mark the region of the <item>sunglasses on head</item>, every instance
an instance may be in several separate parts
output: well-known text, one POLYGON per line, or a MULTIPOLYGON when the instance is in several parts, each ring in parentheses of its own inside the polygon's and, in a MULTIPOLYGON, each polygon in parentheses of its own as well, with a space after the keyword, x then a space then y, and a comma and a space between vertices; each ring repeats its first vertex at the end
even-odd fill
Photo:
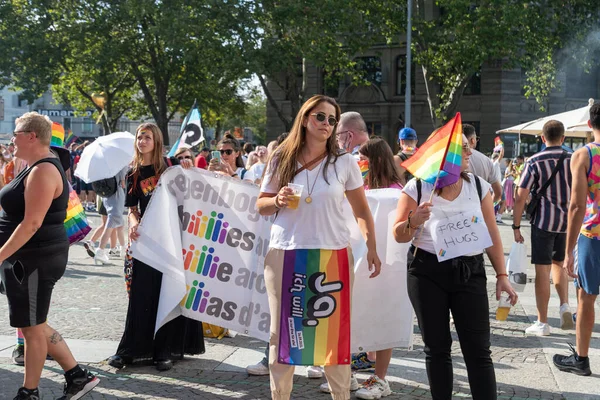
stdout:
POLYGON ((189 159, 191 160, 193 158, 190 156, 178 156, 177 158, 178 160, 189 159))
POLYGON ((320 122, 324 122, 326 119, 330 126, 334 126, 338 123, 337 122, 336 118, 332 116, 327 117, 326 113, 321 112, 317 112, 319 113, 313 113, 309 115, 315 116, 315 118, 320 122))
POLYGON ((220 150, 218 151, 222 154, 221 155, 225 154, 229 155, 233 154, 234 150, 230 149, 222 149, 224 150, 220 150))

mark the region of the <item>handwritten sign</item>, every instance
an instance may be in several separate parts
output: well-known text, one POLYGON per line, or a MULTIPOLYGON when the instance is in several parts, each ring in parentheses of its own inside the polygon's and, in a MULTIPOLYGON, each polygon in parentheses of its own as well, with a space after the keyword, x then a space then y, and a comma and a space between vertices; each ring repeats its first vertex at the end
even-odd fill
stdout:
POLYGON ((492 241, 481 211, 479 210, 473 212, 463 213, 433 222, 431 229, 431 234, 438 261, 444 261, 465 255, 476 253, 492 246, 492 241))

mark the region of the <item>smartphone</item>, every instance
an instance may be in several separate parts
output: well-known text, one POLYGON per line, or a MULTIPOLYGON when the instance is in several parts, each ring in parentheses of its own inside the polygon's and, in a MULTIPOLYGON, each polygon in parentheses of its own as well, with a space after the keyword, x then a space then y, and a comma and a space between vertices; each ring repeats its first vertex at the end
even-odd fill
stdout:
POLYGON ((220 161, 221 157, 221 155, 220 151, 212 151, 211 154, 212 158, 213 158, 220 161))

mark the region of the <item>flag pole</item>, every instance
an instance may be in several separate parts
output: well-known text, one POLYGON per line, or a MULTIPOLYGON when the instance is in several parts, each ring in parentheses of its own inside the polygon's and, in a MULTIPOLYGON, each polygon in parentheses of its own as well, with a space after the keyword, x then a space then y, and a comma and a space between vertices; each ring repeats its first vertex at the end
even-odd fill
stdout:
MULTIPOLYGON (((456 127, 456 116, 455 121, 452 128, 452 132, 449 137, 448 141, 441 164, 432 189, 428 203, 431 203, 443 168, 446 161, 446 157, 449 149, 450 144, 452 140, 454 132, 454 128, 456 127)), ((421 234, 422 236, 423 229, 421 229, 417 238, 415 239, 420 240, 421 234)), ((416 245, 412 256, 415 256, 418 248, 416 245)), ((419 204, 416 205, 419 207, 419 204)), ((410 225, 409 228, 410 230, 410 225)))

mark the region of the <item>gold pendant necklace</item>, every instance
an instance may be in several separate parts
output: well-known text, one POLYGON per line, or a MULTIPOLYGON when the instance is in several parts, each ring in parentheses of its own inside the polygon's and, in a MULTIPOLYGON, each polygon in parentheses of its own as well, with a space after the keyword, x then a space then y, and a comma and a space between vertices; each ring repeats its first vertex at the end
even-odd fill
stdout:
MULTIPOLYGON (((309 177, 309 173, 308 169, 305 169, 306 173, 307 185, 307 189, 308 195, 305 199, 306 204, 311 204, 313 200, 312 201, 312 196, 311 196, 313 192, 321 170, 323 163, 323 161, 321 161, 317 174, 314 181, 313 182, 312 187, 310 186, 309 177)), ((306 164, 305 160, 304 162, 304 158, 301 154, 302 158, 303 164, 306 164)))

